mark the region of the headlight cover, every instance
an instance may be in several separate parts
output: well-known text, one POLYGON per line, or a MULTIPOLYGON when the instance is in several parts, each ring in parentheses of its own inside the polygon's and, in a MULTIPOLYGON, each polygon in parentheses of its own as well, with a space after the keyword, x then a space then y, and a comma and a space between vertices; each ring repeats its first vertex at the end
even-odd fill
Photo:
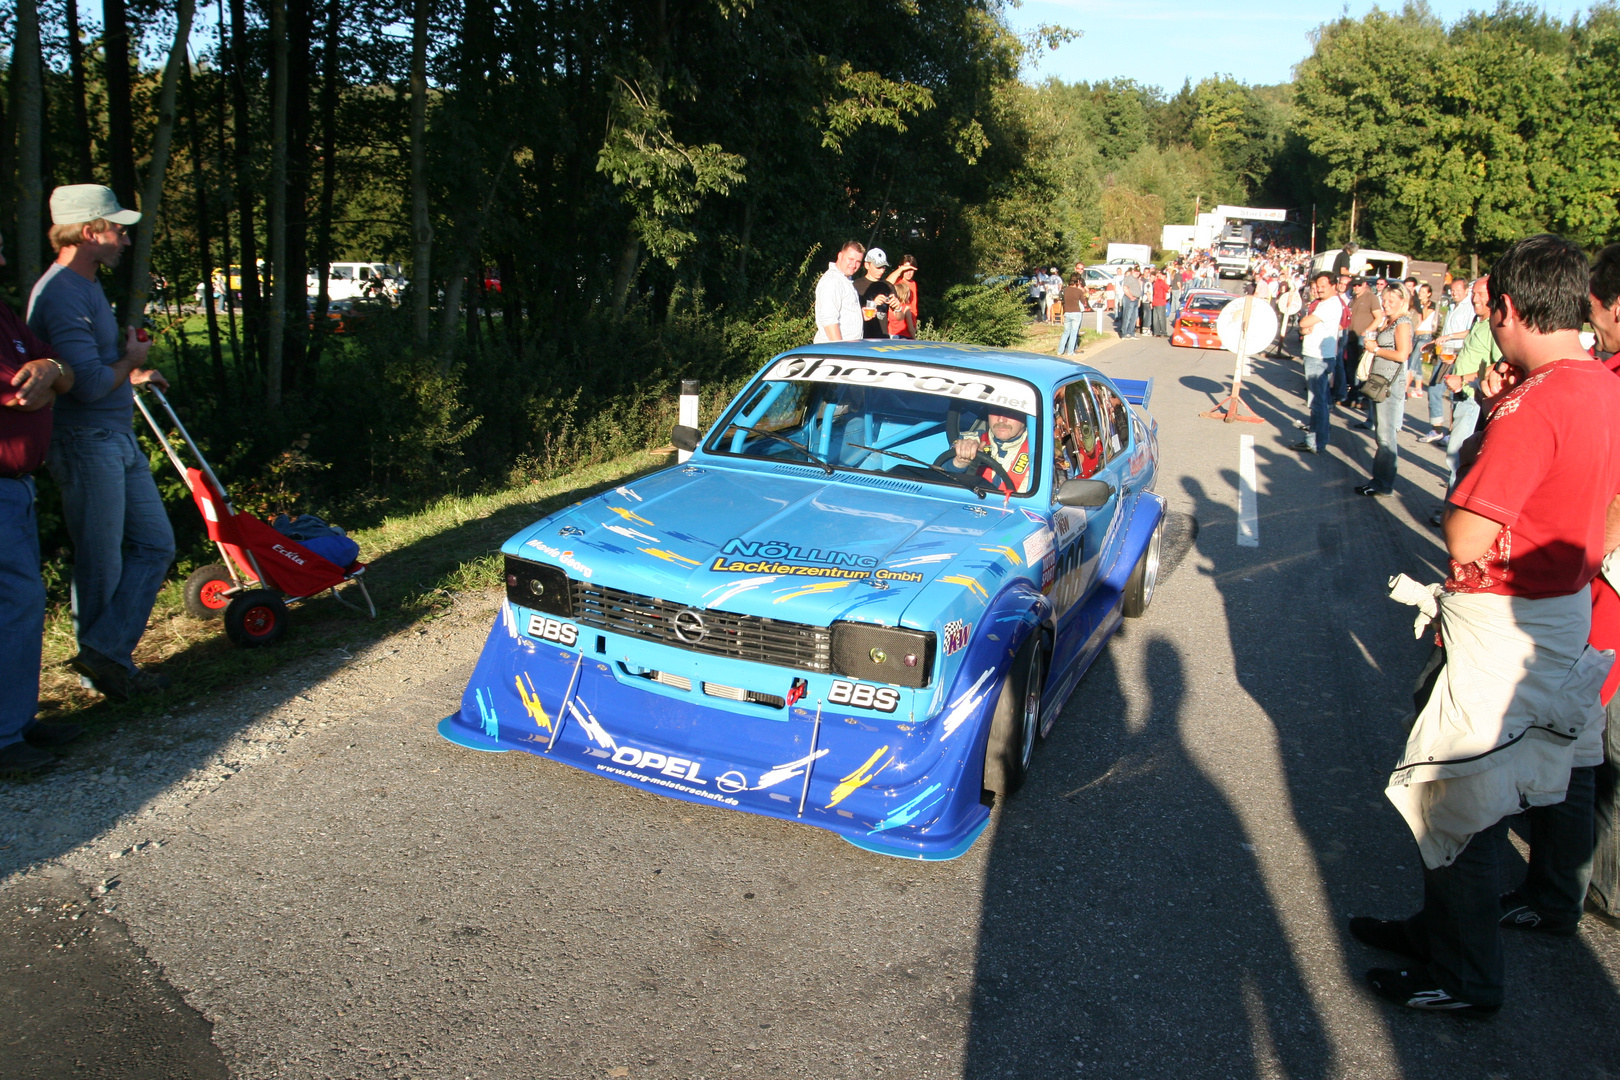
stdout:
POLYGON ((566 618, 573 618, 571 583, 565 572, 559 568, 506 555, 505 560, 506 599, 514 605, 566 618))
POLYGON ((859 622, 834 622, 831 627, 831 673, 855 679, 911 688, 927 687, 931 679, 937 636, 930 631, 885 627, 859 622))

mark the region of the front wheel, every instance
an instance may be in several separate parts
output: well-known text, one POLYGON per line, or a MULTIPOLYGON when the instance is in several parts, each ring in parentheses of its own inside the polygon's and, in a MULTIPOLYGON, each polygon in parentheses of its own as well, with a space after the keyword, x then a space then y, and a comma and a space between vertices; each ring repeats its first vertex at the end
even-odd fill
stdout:
POLYGON ((1045 655, 1041 647, 1039 630, 1031 634, 1015 657, 997 702, 986 747, 982 787, 1005 798, 1015 794, 1027 778, 1040 725, 1040 705, 1045 679, 1045 655))
POLYGON ((183 603, 188 614, 197 619, 207 620, 220 618, 231 599, 223 594, 235 586, 226 566, 215 563, 198 568, 186 580, 183 591, 183 603))
POLYGON ((1162 517, 1125 586, 1122 613, 1125 617, 1136 618, 1145 614, 1152 600, 1160 570, 1162 538, 1164 522, 1162 517))
POLYGON ((231 600, 225 611, 224 620, 226 634, 233 643, 242 647, 259 647, 271 645, 285 633, 288 614, 286 606, 279 594, 270 590, 258 589, 239 594, 231 600))

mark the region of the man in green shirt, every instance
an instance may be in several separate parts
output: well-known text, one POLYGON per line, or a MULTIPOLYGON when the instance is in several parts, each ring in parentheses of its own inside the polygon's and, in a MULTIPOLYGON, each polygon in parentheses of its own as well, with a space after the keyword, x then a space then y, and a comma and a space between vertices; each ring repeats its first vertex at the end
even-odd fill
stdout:
POLYGON ((1488 304, 1487 277, 1482 276, 1474 284, 1471 297, 1476 316, 1456 357, 1452 373, 1446 377, 1447 387, 1455 393, 1467 393, 1466 400, 1454 400, 1452 429, 1447 444, 1447 454, 1450 471, 1447 493, 1457 482, 1458 455, 1463 445, 1475 432, 1479 415, 1478 397, 1480 376, 1503 357, 1491 332, 1488 304))

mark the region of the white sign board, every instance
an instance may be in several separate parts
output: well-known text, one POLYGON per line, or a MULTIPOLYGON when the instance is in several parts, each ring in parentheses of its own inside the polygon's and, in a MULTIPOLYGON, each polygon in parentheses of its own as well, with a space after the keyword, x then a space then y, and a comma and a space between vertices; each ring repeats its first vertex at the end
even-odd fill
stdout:
POLYGON ((1253 296, 1245 296, 1228 303, 1217 318, 1216 331, 1223 348, 1240 356, 1252 356, 1268 348, 1276 338, 1279 328, 1278 316, 1270 303, 1253 296))
POLYGON ((1248 220, 1259 220, 1279 222, 1286 221, 1286 211, 1279 209, 1268 209, 1231 206, 1222 204, 1217 206, 1215 212, 1223 217, 1248 220))

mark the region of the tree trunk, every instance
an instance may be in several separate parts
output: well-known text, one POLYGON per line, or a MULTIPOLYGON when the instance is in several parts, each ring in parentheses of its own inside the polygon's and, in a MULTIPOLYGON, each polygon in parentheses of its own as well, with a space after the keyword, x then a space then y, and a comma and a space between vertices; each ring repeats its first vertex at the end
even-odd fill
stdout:
MULTIPOLYGON (((188 108, 188 128, 196 206, 197 241, 200 251, 206 323, 216 392, 223 401, 227 389, 226 376, 218 322, 216 296, 213 285, 210 208, 210 195, 203 165, 201 122, 202 109, 195 90, 195 82, 188 59, 185 69, 186 97, 188 108)), ((171 287, 171 292, 178 291, 179 285, 177 280, 171 287)))
POLYGON ((251 116, 244 72, 247 63, 245 0, 230 0, 231 24, 231 70, 236 158, 236 188, 238 219, 240 281, 243 312, 243 351, 238 358, 244 370, 265 374, 264 331, 264 313, 261 301, 253 192, 254 150, 251 116))
POLYGON ((414 301, 413 330, 418 348, 426 350, 430 343, 433 286, 431 272, 432 229, 429 214, 425 137, 427 102, 426 56, 429 24, 432 16, 432 0, 414 0, 414 11, 410 79, 411 115, 411 182, 413 265, 411 279, 411 288, 414 301))
POLYGON ((641 243, 633 230, 628 230, 613 283, 613 313, 621 316, 626 306, 629 291, 640 263, 641 243))
POLYGON ((515 257, 509 249, 504 249, 497 254, 503 305, 503 316, 509 352, 514 360, 521 356, 523 338, 521 292, 517 278, 515 257))
POLYGON ((66 34, 69 53, 72 114, 72 132, 74 177, 78 183, 93 183, 94 173, 91 151, 91 140, 86 102, 86 81, 83 48, 76 0, 66 0, 66 34))
POLYGON ((160 86, 157 123, 145 189, 141 203, 143 219, 134 244, 132 275, 126 310, 130 325, 138 325, 142 319, 150 291, 150 262, 176 119, 175 107, 182 66, 186 63, 195 0, 178 0, 176 36, 168 57, 160 86))
POLYGON ((278 292, 282 292, 284 385, 290 391, 304 386, 309 329, 308 306, 308 196, 310 185, 311 16, 310 0, 286 0, 285 22, 288 34, 286 155, 287 163, 284 277, 278 277, 278 292))
MULTIPOLYGON (((217 142, 215 160, 216 174, 222 187, 221 210, 221 230, 222 263, 225 279, 225 305, 229 338, 232 355, 232 365, 239 373, 245 370, 247 362, 239 334, 236 313, 237 307, 231 284, 232 253, 230 203, 227 181, 226 89, 225 84, 229 71, 228 50, 226 42, 226 21, 223 0, 216 0, 220 58, 226 67, 214 76, 214 98, 217 142)), ((242 278, 238 267, 238 284, 242 278)))
POLYGON ((284 324, 290 269, 286 264, 286 233, 288 50, 285 0, 270 0, 271 84, 271 167, 268 216, 269 274, 269 309, 266 321, 265 346, 266 405, 272 409, 279 408, 282 399, 284 324))
POLYGON ((322 132, 322 172, 317 239, 317 290, 308 355, 308 367, 312 373, 318 363, 327 334, 327 312, 330 296, 331 232, 334 198, 336 162, 336 109, 338 82, 341 8, 339 0, 328 0, 327 21, 323 44, 323 70, 321 86, 320 113, 322 132))
POLYGON ((43 91, 41 77, 41 53, 37 6, 35 0, 18 0, 16 7, 16 34, 11 75, 17 81, 15 122, 17 134, 17 235, 14 247, 18 257, 18 286, 21 296, 27 297, 43 269, 41 252, 44 235, 44 200, 42 166, 43 91))
MULTIPOLYGON (((103 47, 108 116, 107 138, 110 185, 120 204, 126 208, 137 208, 136 193, 137 180, 133 142, 132 81, 129 34, 124 0, 103 0, 103 47)), ((119 320, 121 324, 128 321, 127 299, 129 295, 133 261, 123 261, 114 271, 114 295, 120 299, 119 320)), ((141 206, 145 219, 135 227, 141 233, 153 228, 152 215, 141 206)))

